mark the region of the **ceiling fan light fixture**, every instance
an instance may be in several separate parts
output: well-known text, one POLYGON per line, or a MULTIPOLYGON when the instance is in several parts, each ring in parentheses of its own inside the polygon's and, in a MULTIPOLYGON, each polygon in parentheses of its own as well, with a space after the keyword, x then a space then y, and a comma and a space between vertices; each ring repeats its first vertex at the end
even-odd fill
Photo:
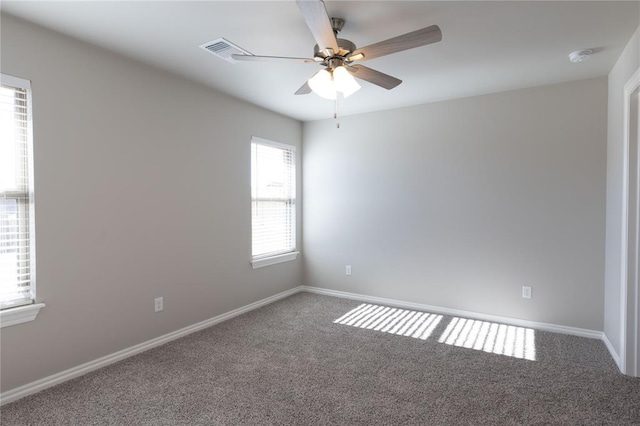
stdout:
POLYGON ((342 93, 344 98, 346 98, 354 93, 360 89, 361 87, 356 81, 354 77, 350 74, 344 66, 337 66, 333 71, 333 79, 335 86, 335 90, 342 93))
POLYGON ((316 73, 308 82, 308 84, 312 91, 321 97, 326 99, 335 100, 339 91, 345 99, 361 88, 352 75, 342 66, 338 66, 332 70, 324 69, 316 73))
POLYGON ((310 79, 308 81, 309 86, 312 90, 315 93, 319 96, 326 99, 335 100, 336 98, 336 93, 334 84, 331 73, 328 70, 324 69, 318 72, 310 79))

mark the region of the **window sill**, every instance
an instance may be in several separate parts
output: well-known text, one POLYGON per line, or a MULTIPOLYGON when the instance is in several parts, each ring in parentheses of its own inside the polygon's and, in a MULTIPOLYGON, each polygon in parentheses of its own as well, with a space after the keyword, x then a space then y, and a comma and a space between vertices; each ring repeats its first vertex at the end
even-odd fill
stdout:
POLYGON ((292 252, 259 259, 251 260, 252 268, 255 269, 267 266, 284 262, 291 261, 296 259, 299 252, 295 251, 297 252, 292 252))
POLYGON ((0 328, 8 327, 22 323, 33 321, 39 313, 40 309, 45 307, 47 305, 41 303, 7 309, 0 311, 0 328))

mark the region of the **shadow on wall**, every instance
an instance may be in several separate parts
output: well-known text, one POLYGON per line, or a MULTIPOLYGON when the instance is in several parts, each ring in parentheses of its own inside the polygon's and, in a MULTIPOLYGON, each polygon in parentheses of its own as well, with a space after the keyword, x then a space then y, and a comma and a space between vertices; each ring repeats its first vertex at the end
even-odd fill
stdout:
MULTIPOLYGON (((532 361, 536 361, 535 330, 526 328, 475 320, 453 317, 446 326, 446 328, 438 338, 439 343, 472 349, 532 361)), ((423 312, 381 306, 369 304, 362 304, 334 321, 334 323, 425 340, 429 338, 443 319, 442 315, 431 314, 423 312)))

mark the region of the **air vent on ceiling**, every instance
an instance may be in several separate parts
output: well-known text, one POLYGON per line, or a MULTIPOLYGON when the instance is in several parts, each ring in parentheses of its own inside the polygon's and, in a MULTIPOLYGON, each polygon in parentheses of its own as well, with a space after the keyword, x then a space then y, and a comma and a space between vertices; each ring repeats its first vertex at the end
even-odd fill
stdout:
POLYGON ((234 60, 232 56, 234 54, 248 55, 252 55, 252 54, 223 38, 220 38, 203 44, 199 46, 201 48, 229 62, 233 63, 237 63, 239 61, 234 60))

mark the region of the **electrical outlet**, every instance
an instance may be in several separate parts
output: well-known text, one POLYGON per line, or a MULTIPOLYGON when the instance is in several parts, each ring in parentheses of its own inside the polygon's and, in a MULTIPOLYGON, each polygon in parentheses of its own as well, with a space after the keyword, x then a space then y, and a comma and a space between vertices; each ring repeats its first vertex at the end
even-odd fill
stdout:
POLYGON ((155 312, 158 312, 163 311, 163 297, 157 297, 159 298, 155 298, 155 312))
POLYGON ((522 298, 529 299, 533 298, 532 297, 532 288, 529 286, 522 286, 522 298))
POLYGON ((345 275, 351 276, 350 275, 352 274, 351 265, 346 265, 345 270, 345 275))

